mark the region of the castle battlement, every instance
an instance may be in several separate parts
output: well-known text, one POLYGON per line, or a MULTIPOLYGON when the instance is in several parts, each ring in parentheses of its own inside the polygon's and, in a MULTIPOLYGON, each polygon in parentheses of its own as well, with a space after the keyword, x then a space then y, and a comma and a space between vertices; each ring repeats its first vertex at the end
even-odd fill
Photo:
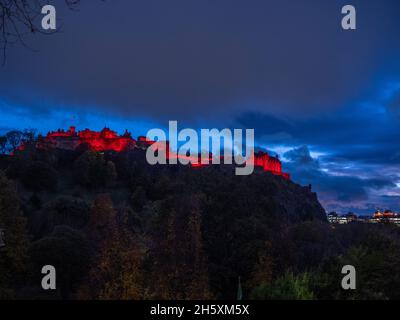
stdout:
MULTIPOLYGON (((156 142, 151 140, 144 136, 139 136, 137 140, 133 139, 130 133, 126 130, 122 136, 108 128, 105 128, 99 132, 88 129, 76 132, 76 127, 72 126, 66 131, 59 129, 56 131, 49 132, 46 136, 39 139, 37 146, 40 149, 44 149, 53 148, 67 150, 74 150, 83 145, 91 149, 99 152, 110 151, 120 152, 130 150, 136 148, 140 148, 145 149, 156 142)), ((248 160, 253 162, 254 166, 272 174, 281 176, 290 181, 290 175, 282 171, 282 165, 280 160, 276 157, 270 156, 267 152, 259 151, 254 154, 254 158, 248 160)), ((166 145, 167 149, 166 153, 168 159, 179 156, 169 150, 169 144, 167 140, 166 145)), ((202 167, 208 165, 200 164, 192 164, 192 167, 202 167)), ((210 163, 212 160, 212 155, 209 156, 210 163)))
POLYGON ((136 142, 127 130, 121 137, 115 132, 108 128, 105 128, 99 132, 87 129, 77 132, 72 125, 68 131, 60 130, 49 132, 39 143, 45 147, 50 147, 69 150, 74 150, 81 145, 86 145, 90 148, 96 151, 114 151, 119 152, 127 150, 135 146, 136 142))

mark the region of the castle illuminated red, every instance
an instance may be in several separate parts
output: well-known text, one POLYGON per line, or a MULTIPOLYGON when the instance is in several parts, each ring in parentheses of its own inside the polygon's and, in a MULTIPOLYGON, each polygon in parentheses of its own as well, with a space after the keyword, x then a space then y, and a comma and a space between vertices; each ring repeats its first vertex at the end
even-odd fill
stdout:
POLYGON ((60 129, 56 131, 50 132, 43 138, 39 142, 39 147, 46 148, 50 147, 67 150, 76 150, 80 145, 85 145, 89 148, 96 151, 112 151, 121 152, 135 147, 137 143, 135 139, 132 138, 131 134, 127 131, 121 136, 108 128, 104 128, 102 131, 98 132, 87 129, 82 131, 76 132, 75 127, 71 126, 68 131, 65 131, 60 129))
MULTIPOLYGON (((72 126, 66 131, 60 129, 56 131, 50 132, 44 137, 40 138, 37 145, 39 149, 52 148, 67 150, 74 150, 83 145, 90 149, 100 152, 109 151, 121 152, 138 148, 145 148, 155 143, 143 136, 138 137, 136 141, 127 130, 123 135, 119 135, 108 128, 105 128, 99 132, 94 131, 87 129, 77 132, 75 128, 72 126)), ((266 152, 260 151, 254 154, 254 158, 248 161, 254 161, 254 166, 263 170, 283 177, 289 180, 291 175, 282 171, 282 165, 280 160, 276 157, 272 157, 266 152)), ((168 150, 167 155, 168 159, 179 156, 168 150)), ((200 167, 205 166, 202 164, 193 164, 192 167, 200 167)))

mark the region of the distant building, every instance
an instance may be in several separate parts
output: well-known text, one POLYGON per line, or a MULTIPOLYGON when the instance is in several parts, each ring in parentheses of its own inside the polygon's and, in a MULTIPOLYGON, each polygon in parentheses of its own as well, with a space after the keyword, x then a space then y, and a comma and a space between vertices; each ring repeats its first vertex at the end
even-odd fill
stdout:
POLYGON ((347 219, 348 223, 357 221, 358 219, 357 215, 352 212, 350 212, 346 214, 345 217, 347 219))
POLYGON ((358 216, 357 221, 359 222, 366 223, 370 223, 371 221, 371 216, 367 216, 363 215, 364 216, 358 216))
POLYGON ((345 215, 339 215, 335 212, 330 212, 327 217, 330 224, 347 224, 351 222, 353 222, 357 220, 357 216, 352 213, 349 213, 345 215))
POLYGON ((331 223, 338 223, 338 221, 339 215, 335 212, 330 212, 327 216, 328 222, 331 223))
POLYGON ((392 223, 400 226, 400 215, 390 210, 386 210, 382 212, 381 210, 377 210, 373 215, 372 222, 377 223, 392 223))
POLYGON ((327 215, 328 222, 332 224, 346 224, 354 222, 367 223, 381 223, 394 224, 400 226, 400 214, 395 213, 391 210, 387 210, 383 211, 378 210, 371 216, 358 216, 351 212, 350 212, 345 215, 339 215, 335 212, 332 212, 327 215))

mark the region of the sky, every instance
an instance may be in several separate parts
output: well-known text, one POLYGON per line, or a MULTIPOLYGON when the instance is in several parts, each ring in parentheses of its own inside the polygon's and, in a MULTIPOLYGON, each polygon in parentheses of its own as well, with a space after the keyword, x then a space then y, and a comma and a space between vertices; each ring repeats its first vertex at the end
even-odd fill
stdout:
POLYGON ((353 211, 359 214, 369 214, 377 208, 400 210, 400 2, 396 0, 239 0, 206 0, 86 1, 74 10, 68 10, 62 0, 48 1, 56 7, 58 32, 52 35, 32 34, 24 36, 25 46, 17 43, 9 47, 6 53, 6 65, 0 68, 0 134, 16 128, 36 128, 41 132, 75 125, 80 128, 100 129, 106 125, 122 133, 127 128, 135 135, 145 134, 150 128, 167 126, 169 120, 178 120, 180 128, 254 128, 258 145, 281 157, 285 171, 290 172, 295 182, 312 186, 327 211, 335 210, 341 213, 353 211), (341 27, 341 8, 348 3, 354 5, 357 11, 357 30, 344 31, 341 27))

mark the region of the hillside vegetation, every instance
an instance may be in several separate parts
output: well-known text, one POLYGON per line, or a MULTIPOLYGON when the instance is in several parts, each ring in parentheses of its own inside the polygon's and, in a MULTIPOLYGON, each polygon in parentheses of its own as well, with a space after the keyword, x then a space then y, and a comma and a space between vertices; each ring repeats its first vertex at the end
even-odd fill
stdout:
POLYGON ((326 221, 325 213, 315 194, 310 189, 266 172, 257 172, 249 176, 235 176, 233 166, 213 166, 196 169, 185 166, 149 166, 145 161, 145 151, 140 150, 118 153, 97 153, 90 150, 65 151, 57 150, 38 151, 28 146, 21 152, 0 158, 0 228, 4 229, 6 247, 0 248, 0 298, 79 299, 235 299, 240 276, 244 299, 341 299, 400 298, 396 288, 400 287, 400 241, 398 229, 390 226, 354 225, 331 227, 326 221), (353 264, 357 267, 359 289, 350 293, 340 289, 341 269, 344 264, 353 264), (41 267, 49 264, 55 266, 57 271, 57 291, 45 291, 41 289, 41 267))

